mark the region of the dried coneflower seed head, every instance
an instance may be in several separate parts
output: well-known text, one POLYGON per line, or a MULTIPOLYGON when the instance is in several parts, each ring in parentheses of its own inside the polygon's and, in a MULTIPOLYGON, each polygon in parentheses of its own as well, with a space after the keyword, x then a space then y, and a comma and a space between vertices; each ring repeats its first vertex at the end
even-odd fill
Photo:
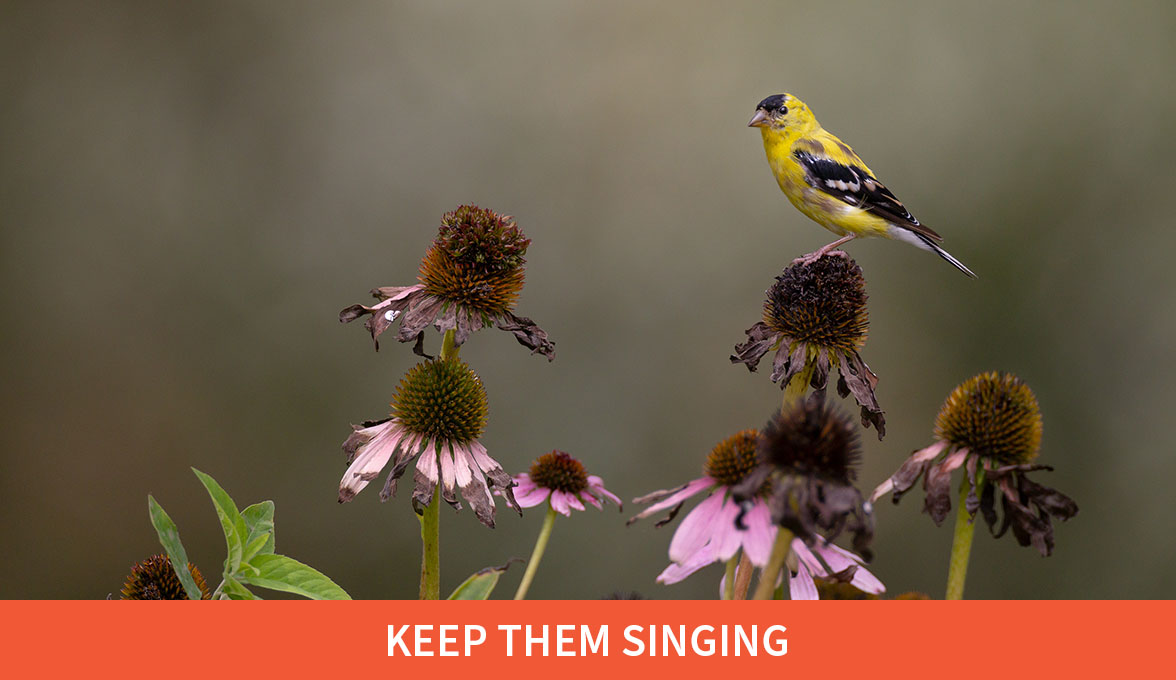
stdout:
POLYGON ((856 468, 860 455, 857 432, 849 419, 819 399, 804 399, 778 414, 767 426, 760 441, 760 454, 763 460, 783 470, 832 480, 848 484, 856 477, 856 468))
POLYGON ((737 433, 727 438, 715 446, 705 462, 704 473, 721 485, 733 486, 739 483, 748 475, 758 462, 757 451, 759 432, 753 429, 748 429, 737 433))
POLYGON ((1007 373, 988 372, 974 377, 960 385, 948 396, 936 419, 935 433, 937 438, 1003 465, 1029 464, 1038 454, 1042 435, 1042 419, 1038 403, 1032 390, 1017 376, 1007 373))
POLYGON ((525 254, 530 242, 510 217, 474 206, 460 206, 457 210, 444 214, 438 235, 422 261, 418 277, 426 293, 470 309, 496 315, 511 310, 523 285, 525 254))
MULTIPOLYGON (((189 598, 168 557, 159 553, 134 565, 121 591, 121 600, 185 600, 189 598)), ((203 576, 195 565, 189 563, 187 567, 202 594, 201 599, 210 599, 211 594, 203 576)))
POLYGON ((406 431, 426 435, 434 440, 467 443, 480 437, 487 420, 488 408, 486 392, 479 377, 460 359, 428 360, 416 365, 403 377, 391 402, 392 416, 398 419, 406 431))
POLYGON ((825 256, 811 263, 796 263, 784 270, 767 292, 763 318, 766 325, 794 341, 798 341, 845 352, 860 350, 866 340, 868 324, 865 284, 860 267, 849 257, 825 256))
POLYGON ((532 465, 529 471, 530 479, 539 486, 550 489, 574 494, 584 490, 588 487, 587 474, 581 462, 564 452, 555 450, 538 458, 532 465))

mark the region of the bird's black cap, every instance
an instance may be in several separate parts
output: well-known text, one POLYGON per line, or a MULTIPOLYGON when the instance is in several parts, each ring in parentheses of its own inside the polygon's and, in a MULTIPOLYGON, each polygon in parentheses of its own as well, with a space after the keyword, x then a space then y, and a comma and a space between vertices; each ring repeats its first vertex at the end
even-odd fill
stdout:
POLYGON ((780 108, 786 102, 787 95, 781 94, 775 94, 764 99, 758 104, 757 109, 772 110, 780 108))

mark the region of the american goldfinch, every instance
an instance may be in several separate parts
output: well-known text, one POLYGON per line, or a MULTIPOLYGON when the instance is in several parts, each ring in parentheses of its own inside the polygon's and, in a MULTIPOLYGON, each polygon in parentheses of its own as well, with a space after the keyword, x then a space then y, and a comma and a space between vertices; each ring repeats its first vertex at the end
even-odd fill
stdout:
POLYGON ((797 209, 827 229, 843 237, 802 258, 811 262, 856 237, 878 236, 903 241, 934 252, 972 278, 977 278, 973 272, 936 243, 943 240, 936 232, 921 224, 874 174, 848 145, 823 128, 806 105, 791 94, 776 94, 761 100, 748 126, 760 128, 768 162, 781 189, 797 209))

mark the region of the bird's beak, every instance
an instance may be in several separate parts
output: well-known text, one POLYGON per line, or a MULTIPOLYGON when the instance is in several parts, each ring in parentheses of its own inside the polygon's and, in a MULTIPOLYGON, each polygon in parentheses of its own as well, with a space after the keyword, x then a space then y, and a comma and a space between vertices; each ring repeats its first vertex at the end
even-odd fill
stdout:
POLYGON ((768 124, 768 112, 762 109, 758 109, 753 117, 748 124, 749 127, 766 127, 768 124))

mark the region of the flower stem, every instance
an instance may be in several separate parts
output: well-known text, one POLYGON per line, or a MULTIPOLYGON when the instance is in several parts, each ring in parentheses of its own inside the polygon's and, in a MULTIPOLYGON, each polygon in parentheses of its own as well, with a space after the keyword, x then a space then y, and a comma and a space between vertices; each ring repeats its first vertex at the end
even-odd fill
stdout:
MULTIPOLYGON (((440 600, 439 516, 440 508, 440 486, 434 488, 432 500, 423 510, 421 517, 422 556, 419 599, 426 600, 440 600)), ((459 349, 455 343, 455 331, 451 329, 445 332, 439 359, 444 360, 457 357, 459 349)), ((429 455, 439 455, 435 451, 429 455)))
POLYGON ((455 343, 455 330, 452 329, 445 332, 443 336, 442 347, 440 353, 440 359, 445 360, 457 357, 460 349, 455 343))
POLYGON ((802 400, 806 392, 810 382, 814 368, 814 363, 810 359, 801 371, 792 377, 785 387, 782 404, 782 410, 786 411, 791 407, 802 400))
POLYGON ((432 500, 424 509, 421 518, 422 558, 419 599, 424 600, 440 600, 439 528, 440 487, 436 486, 432 500))
POLYGON ((785 564, 793 537, 792 531, 780 527, 767 565, 762 569, 756 591, 753 599, 762 600, 772 599, 777 579, 785 564))
POLYGON ((554 523, 557 512, 549 506, 535 546, 523 577, 514 596, 515 601, 525 599, 526 594, 532 582, 540 561, 545 551, 554 523))
MULTIPOLYGON (((966 507, 966 501, 970 484, 966 475, 961 485, 952 546, 945 600, 962 600, 967 569, 969 561, 975 526, 974 518, 969 516, 966 507)), ((977 483, 977 494, 981 493, 984 480, 982 477, 977 483)))
POLYGON ((735 589, 733 599, 741 600, 745 600, 748 592, 752 575, 754 571, 754 566, 745 551, 741 558, 737 569, 735 581, 735 589))
POLYGON ((739 559, 739 555, 733 555, 726 563, 724 582, 724 588, 721 599, 726 600, 734 600, 736 569, 739 559))

